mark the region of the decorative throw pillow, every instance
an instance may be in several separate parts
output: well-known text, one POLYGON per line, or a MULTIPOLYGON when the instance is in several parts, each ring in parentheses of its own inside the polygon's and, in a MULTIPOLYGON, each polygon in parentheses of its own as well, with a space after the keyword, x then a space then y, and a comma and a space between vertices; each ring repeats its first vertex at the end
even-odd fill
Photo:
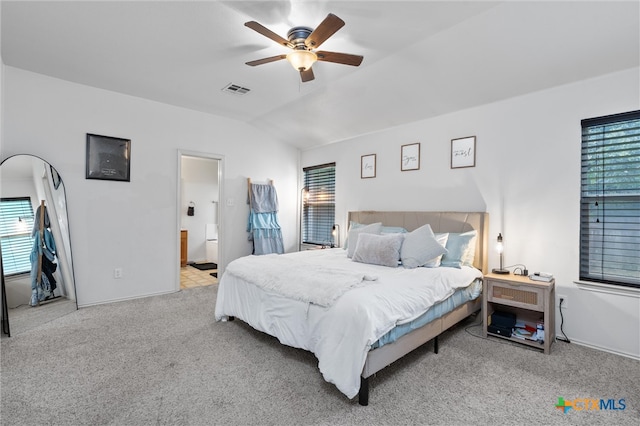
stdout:
MULTIPOLYGON (((406 233, 409 232, 405 228, 401 227, 389 226, 382 226, 381 229, 380 234, 406 233)), ((356 229, 366 226, 365 224, 357 223, 359 222, 350 221, 349 230, 356 229)), ((348 249, 348 244, 349 240, 347 236, 344 245, 344 250, 348 249)))
POLYGON ((361 233, 359 234, 352 260, 358 262, 393 267, 397 267, 400 257, 400 250, 403 242, 404 236, 400 233, 381 235, 361 233))
POLYGON ((446 245, 448 253, 443 256, 441 262, 441 266, 459 268, 463 265, 472 266, 475 255, 475 244, 477 236, 477 231, 475 230, 462 233, 450 233, 446 245))
POLYGON ((477 235, 477 231, 473 230, 468 232, 472 234, 472 237, 465 252, 462 259, 463 265, 473 267, 476 251, 477 235))
POLYGON ((447 253, 447 249, 440 244, 436 239, 434 234, 429 224, 427 224, 415 230, 406 234, 401 249, 401 260, 404 267, 411 269, 421 266, 443 254, 447 253))
POLYGON ((349 230, 348 235, 348 239, 350 242, 347 249, 347 254, 349 258, 352 258, 356 248, 357 244, 358 237, 361 233, 368 234, 379 234, 382 226, 380 222, 372 224, 363 226, 355 228, 349 230))
POLYGON ((408 232, 405 228, 396 226, 382 226, 381 230, 381 234, 394 234, 398 233, 403 234, 408 232))
MULTIPOLYGON (((431 268, 438 267, 440 266, 442 257, 444 255, 440 255, 435 258, 430 260, 423 265, 421 266, 431 268)), ((449 233, 436 233, 435 237, 439 244, 446 248, 446 244, 449 236, 449 233)))

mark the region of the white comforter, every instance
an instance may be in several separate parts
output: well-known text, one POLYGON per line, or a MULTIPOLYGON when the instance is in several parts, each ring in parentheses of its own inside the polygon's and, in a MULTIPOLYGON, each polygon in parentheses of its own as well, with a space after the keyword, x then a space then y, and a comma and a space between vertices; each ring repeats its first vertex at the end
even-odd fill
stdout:
MULTIPOLYGON (((454 268, 419 268, 413 269, 395 268, 352 262, 343 249, 312 250, 282 255, 286 257, 352 271, 377 278, 366 285, 350 289, 340 296, 331 307, 324 307, 287 297, 275 292, 266 290, 247 280, 235 275, 228 267, 219 284, 215 313, 215 317, 218 321, 230 316, 238 317, 256 329, 276 337, 284 344, 313 352, 319 360, 318 366, 326 381, 333 383, 349 398, 357 396, 360 385, 360 377, 370 346, 395 326, 413 320, 425 312, 433 305, 449 297, 456 289, 468 286, 473 280, 482 276, 481 272, 472 267, 454 268)), ((305 286, 304 276, 299 278, 300 285, 305 286)))
POLYGON ((276 254, 258 256, 248 256, 237 259, 229 264, 226 271, 235 276, 256 285, 269 292, 273 292, 294 299, 325 307, 331 307, 339 297, 347 291, 378 279, 363 272, 329 266, 312 261, 306 261, 299 256, 284 256, 276 254))

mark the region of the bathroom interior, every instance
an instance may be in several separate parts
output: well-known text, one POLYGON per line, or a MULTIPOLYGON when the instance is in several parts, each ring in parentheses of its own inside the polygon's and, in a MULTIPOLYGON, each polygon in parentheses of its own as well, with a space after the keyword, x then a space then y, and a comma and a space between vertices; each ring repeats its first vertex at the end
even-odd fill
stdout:
POLYGON ((180 216, 181 232, 181 289, 218 283, 217 270, 217 265, 219 261, 218 237, 219 233, 218 223, 219 213, 219 160, 212 158, 181 155, 181 212, 180 216))

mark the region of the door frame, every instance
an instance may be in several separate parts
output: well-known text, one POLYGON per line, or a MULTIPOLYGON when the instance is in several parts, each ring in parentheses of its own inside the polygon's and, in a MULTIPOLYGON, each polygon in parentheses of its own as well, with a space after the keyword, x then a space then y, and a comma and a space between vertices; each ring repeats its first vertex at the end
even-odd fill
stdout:
POLYGON ((224 243, 225 239, 224 224, 224 211, 221 201, 224 200, 224 174, 225 160, 224 155, 179 149, 177 152, 177 182, 176 205, 176 227, 175 231, 176 245, 176 261, 178 266, 175 280, 176 284, 176 291, 180 291, 180 274, 181 270, 179 265, 180 253, 180 244, 181 218, 181 201, 182 157, 191 157, 214 160, 218 160, 218 257, 218 279, 220 279, 225 263, 225 256, 224 243))

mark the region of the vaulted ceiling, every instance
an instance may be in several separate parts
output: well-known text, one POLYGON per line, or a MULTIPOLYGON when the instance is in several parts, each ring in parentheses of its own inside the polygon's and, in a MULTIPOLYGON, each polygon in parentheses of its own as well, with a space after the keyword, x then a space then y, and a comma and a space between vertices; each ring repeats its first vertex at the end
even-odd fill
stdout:
POLYGON ((1 1, 1 45, 4 64, 74 82, 239 120, 250 124, 280 140, 305 149, 567 83, 640 66, 640 6, 638 1, 493 1, 140 1, 1 1), (358 68, 320 61, 313 66, 316 79, 302 84, 298 74, 285 60, 250 68, 244 62, 289 52, 285 48, 243 25, 253 19, 285 38, 290 27, 302 25, 315 28, 331 12, 344 20, 347 24, 321 46, 323 50, 364 55, 364 61, 358 68), (231 83, 251 90, 245 95, 230 94, 222 89, 231 83))

